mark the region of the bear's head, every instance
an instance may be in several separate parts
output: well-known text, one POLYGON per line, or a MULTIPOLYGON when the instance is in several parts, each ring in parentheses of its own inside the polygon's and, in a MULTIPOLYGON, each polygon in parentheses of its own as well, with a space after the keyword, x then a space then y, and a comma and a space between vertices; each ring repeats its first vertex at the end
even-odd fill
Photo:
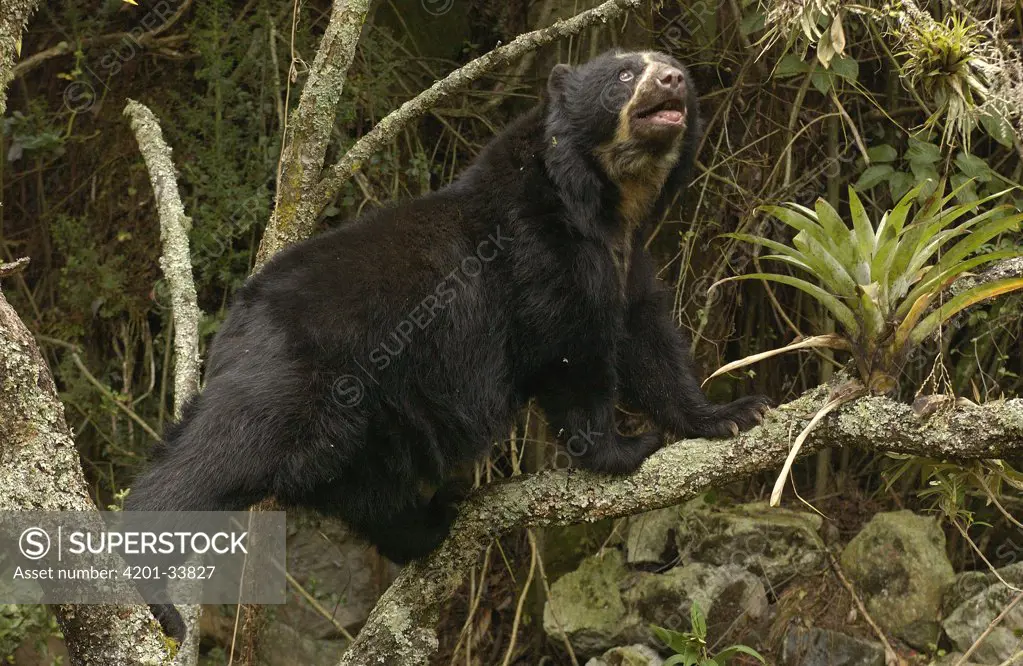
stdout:
POLYGON ((565 138, 573 143, 571 148, 597 157, 607 175, 614 181, 630 180, 647 172, 653 167, 670 168, 678 159, 683 143, 696 138, 698 121, 698 107, 694 85, 685 67, 671 56, 655 51, 627 52, 615 50, 575 67, 559 64, 553 68, 548 81, 548 125, 554 142, 565 138))

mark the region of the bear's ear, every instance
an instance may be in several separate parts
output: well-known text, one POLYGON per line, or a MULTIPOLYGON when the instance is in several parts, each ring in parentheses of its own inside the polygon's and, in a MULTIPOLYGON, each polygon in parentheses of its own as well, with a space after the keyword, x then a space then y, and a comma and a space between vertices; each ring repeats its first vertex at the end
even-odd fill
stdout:
POLYGON ((550 99, 556 99, 564 91, 565 83, 572 70, 571 66, 564 64, 557 64, 552 69, 549 76, 547 88, 550 99))

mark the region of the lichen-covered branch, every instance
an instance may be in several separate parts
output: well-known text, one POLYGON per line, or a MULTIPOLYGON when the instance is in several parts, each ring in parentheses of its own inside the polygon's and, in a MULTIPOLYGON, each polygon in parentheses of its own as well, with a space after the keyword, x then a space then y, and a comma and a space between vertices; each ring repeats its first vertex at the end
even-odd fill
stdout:
MULTIPOLYGON (((342 666, 381 664, 425 665, 437 647, 436 628, 440 606, 458 590, 467 572, 490 541, 517 528, 577 523, 625 516, 680 503, 709 487, 715 487, 780 467, 792 441, 828 398, 828 389, 821 387, 774 411, 762 425, 735 438, 723 440, 689 440, 670 445, 651 457, 635 474, 627 477, 609 477, 581 471, 546 471, 486 487, 467 500, 448 540, 430 557, 406 567, 378 602, 359 635, 340 661, 342 666)), ((960 407, 921 421, 909 406, 881 397, 865 397, 848 405, 825 418, 803 446, 802 455, 808 455, 830 445, 854 446, 940 458, 968 459, 1005 457, 1023 453, 1023 399, 960 407)))
MULTIPOLYGON (((179 418, 185 404, 199 389, 200 365, 198 347, 198 327, 200 314, 192 271, 188 234, 190 219, 185 215, 177 186, 170 148, 164 140, 158 120, 149 108, 130 99, 125 109, 148 169, 158 208, 163 248, 160 263, 171 293, 174 328, 175 370, 174 415, 179 418)), ((175 660, 175 666, 191 666, 198 662, 200 605, 182 605, 178 609, 187 628, 187 636, 175 660)))
POLYGON ((180 416, 181 409, 186 400, 199 390, 198 328, 199 314, 187 236, 192 221, 185 214, 176 183, 175 171, 171 158, 171 150, 164 140, 158 121, 152 112, 142 104, 129 99, 124 112, 131 120, 131 124, 148 170, 158 209, 163 247, 160 264, 168 283, 172 304, 175 330, 174 341, 175 363, 175 415, 180 416))
POLYGON ((18 60, 23 30, 28 20, 39 4, 39 0, 5 0, 0 7, 0 117, 4 117, 6 110, 6 88, 13 77, 14 64, 18 60))
MULTIPOLYGON (((317 182, 290 180, 283 171, 278 184, 279 193, 300 187, 300 203, 290 207, 284 205, 293 198, 285 199, 279 194, 277 206, 265 233, 257 258, 258 267, 279 250, 310 235, 317 215, 337 194, 346 181, 352 177, 371 156, 396 136, 410 123, 422 116, 449 94, 461 90, 490 72, 530 52, 564 37, 573 35, 598 22, 606 23, 623 15, 628 9, 640 6, 640 0, 608 0, 600 5, 566 20, 560 20, 548 27, 520 35, 508 44, 500 46, 451 73, 383 118, 372 130, 365 135, 317 182)), ((310 155, 319 159, 311 159, 302 168, 315 164, 317 176, 322 165, 327 134, 323 134, 323 145, 310 155)), ((307 128, 313 120, 304 119, 301 102, 292 122, 307 128)), ((317 62, 329 46, 326 35, 317 55, 317 62)), ((315 64, 305 90, 314 83, 315 64)), ((326 106, 315 105, 306 113, 318 112, 326 106)), ((296 129, 292 141, 302 140, 303 136, 296 129)), ((333 122, 333 114, 328 119, 320 118, 315 122, 333 122)), ((292 158, 285 147, 285 163, 292 158)))
MULTIPOLYGON (((96 511, 87 490, 77 448, 65 421, 63 407, 57 395, 52 376, 31 334, 0 292, 0 470, 0 511, 34 510, 96 511)), ((54 605, 53 609, 63 632, 72 663, 80 665, 138 664, 165 664, 168 656, 162 634, 146 606, 100 605, 82 606, 54 605)))
POLYGON ((346 78, 356 50, 370 4, 370 0, 334 0, 331 16, 300 98, 299 105, 291 115, 287 130, 278 176, 275 206, 257 254, 256 265, 260 266, 280 249, 309 235, 319 209, 310 208, 310 196, 319 180, 324 163, 328 143, 346 78))

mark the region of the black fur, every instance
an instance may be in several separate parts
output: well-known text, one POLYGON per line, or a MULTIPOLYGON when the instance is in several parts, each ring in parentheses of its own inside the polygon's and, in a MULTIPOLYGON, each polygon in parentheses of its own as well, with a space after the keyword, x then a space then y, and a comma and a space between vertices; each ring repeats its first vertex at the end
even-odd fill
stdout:
MULTIPOLYGON (((627 475, 662 445, 662 432, 623 437, 615 430, 614 405, 619 401, 649 414, 657 426, 678 436, 723 436, 758 422, 767 401, 752 397, 724 405, 711 405, 699 388, 682 334, 670 320, 670 300, 658 285, 651 259, 639 240, 643 225, 621 214, 629 197, 649 184, 646 157, 676 156, 638 208, 647 223, 660 214, 686 178, 699 135, 697 103, 691 80, 678 63, 662 54, 607 54, 571 70, 560 65, 551 75, 548 100, 517 120, 491 142, 456 182, 434 193, 375 212, 282 252, 243 286, 211 350, 204 391, 189 404, 181 421, 169 429, 149 471, 135 482, 127 510, 241 510, 271 495, 284 506, 308 506, 339 517, 393 560, 402 562, 428 554, 447 534, 455 509, 443 494, 424 500, 420 487, 440 485, 455 467, 484 455, 493 441, 503 439, 521 407, 534 396, 581 467, 627 475), (686 111, 684 129, 648 128, 637 118, 624 136, 614 137, 625 122, 620 111, 631 99, 655 101, 658 83, 643 73, 652 66, 677 88, 686 111)), ((165 629, 176 615, 172 607, 158 607, 165 629)))

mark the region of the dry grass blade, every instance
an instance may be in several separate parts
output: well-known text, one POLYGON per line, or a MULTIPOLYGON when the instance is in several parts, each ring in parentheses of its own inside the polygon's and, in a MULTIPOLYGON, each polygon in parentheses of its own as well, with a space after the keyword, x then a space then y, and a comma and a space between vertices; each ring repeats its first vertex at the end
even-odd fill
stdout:
POLYGON ((849 351, 850 343, 842 336, 835 334, 828 334, 809 337, 801 339, 782 347, 751 355, 727 364, 721 367, 704 380, 703 385, 716 377, 737 369, 786 352, 812 348, 826 348, 849 351))
POLYGON ((821 420, 829 413, 844 404, 867 394, 867 388, 855 380, 842 385, 837 389, 830 400, 818 410, 810 421, 795 440, 776 481, 770 497, 770 506, 775 507, 779 506, 785 482, 803 444, 821 420))

